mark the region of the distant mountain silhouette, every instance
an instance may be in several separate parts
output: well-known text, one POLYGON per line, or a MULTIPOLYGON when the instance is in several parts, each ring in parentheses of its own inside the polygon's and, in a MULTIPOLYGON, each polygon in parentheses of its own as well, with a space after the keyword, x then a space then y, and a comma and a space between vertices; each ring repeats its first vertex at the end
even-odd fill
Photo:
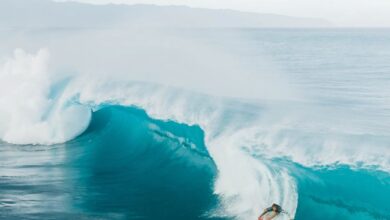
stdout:
POLYGON ((270 27, 322 27, 333 26, 330 22, 322 19, 293 17, 278 15, 242 12, 231 10, 223 10, 192 8, 184 6, 166 6, 144 5, 117 5, 113 4, 101 5, 95 5, 72 2, 55 2, 47 0, 0 0, 0 27, 15 28, 87 28, 126 27, 148 27, 152 26, 165 27, 270 27))

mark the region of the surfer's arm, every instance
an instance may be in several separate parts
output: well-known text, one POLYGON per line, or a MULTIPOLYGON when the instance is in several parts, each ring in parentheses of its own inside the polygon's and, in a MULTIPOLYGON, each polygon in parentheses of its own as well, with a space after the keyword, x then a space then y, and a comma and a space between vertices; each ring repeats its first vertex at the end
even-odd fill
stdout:
POLYGON ((264 210, 260 216, 258 217, 261 217, 266 214, 269 210, 268 209, 264 209, 264 210))

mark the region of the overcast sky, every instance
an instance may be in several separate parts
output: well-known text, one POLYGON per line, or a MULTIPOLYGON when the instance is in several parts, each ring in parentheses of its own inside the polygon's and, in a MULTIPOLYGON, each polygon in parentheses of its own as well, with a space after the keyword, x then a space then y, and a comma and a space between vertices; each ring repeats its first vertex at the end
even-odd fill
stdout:
MULTIPOLYGON (((311 17, 324 18, 333 22, 337 25, 344 26, 385 26, 390 27, 390 0, 74 0, 77 1, 97 4, 114 3, 119 3, 134 4, 139 3, 165 5, 185 5, 194 7, 224 9, 231 9, 254 12, 280 14, 285 15, 305 17, 311 17)), ((61 2, 66 0, 57 0, 61 2)))

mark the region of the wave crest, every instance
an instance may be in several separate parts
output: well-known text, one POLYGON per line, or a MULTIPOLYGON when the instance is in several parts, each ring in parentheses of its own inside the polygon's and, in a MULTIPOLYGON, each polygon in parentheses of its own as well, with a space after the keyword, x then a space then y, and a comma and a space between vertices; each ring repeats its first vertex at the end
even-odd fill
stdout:
POLYGON ((75 103, 71 103, 68 99, 64 97, 61 91, 53 97, 52 90, 53 81, 50 77, 48 68, 49 56, 49 51, 46 49, 41 49, 35 54, 29 54, 20 49, 16 49, 12 58, 7 59, 0 68, 0 138, 7 142, 15 144, 48 144, 64 142, 69 140, 82 133, 88 125, 91 115, 88 108, 75 103))

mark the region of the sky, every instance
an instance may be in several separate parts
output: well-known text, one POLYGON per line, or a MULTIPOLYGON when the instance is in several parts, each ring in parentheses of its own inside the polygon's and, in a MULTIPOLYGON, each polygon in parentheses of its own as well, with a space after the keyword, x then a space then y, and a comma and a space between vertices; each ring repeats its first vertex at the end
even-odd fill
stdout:
MULTIPOLYGON (((390 27, 390 0, 71 0, 74 1, 97 4, 115 3, 134 4, 146 4, 169 5, 184 5, 194 7, 220 9, 229 9, 252 12, 268 13, 293 16, 306 17, 323 18, 328 20, 339 26, 364 26, 379 27, 383 26, 390 27)), ((68 0, 56 0, 59 1, 70 1, 68 0)))

